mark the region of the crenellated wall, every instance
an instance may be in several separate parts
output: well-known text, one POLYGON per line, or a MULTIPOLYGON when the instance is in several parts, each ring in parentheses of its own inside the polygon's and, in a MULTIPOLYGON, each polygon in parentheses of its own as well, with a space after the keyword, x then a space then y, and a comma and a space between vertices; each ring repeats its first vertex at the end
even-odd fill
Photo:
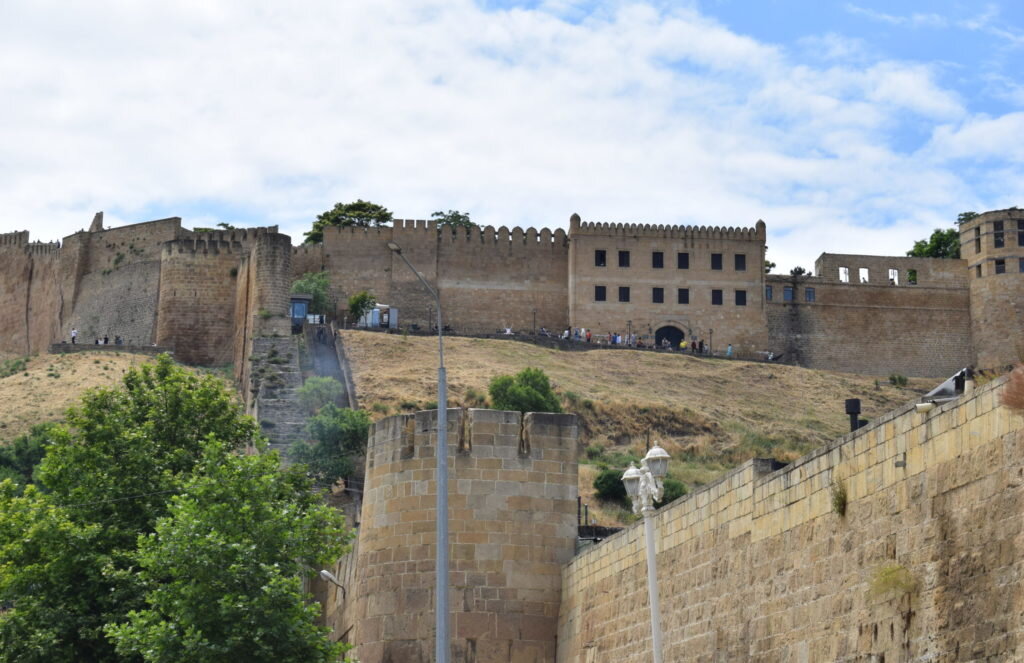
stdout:
POLYGON ((44 350, 54 339, 59 338, 59 311, 62 294, 60 272, 60 246, 55 243, 29 242, 29 232, 0 233, 0 312, 0 351, 30 354, 44 350))
MULTIPOLYGON (((751 461, 712 484, 665 507, 656 514, 657 560, 666 662, 747 661, 751 662, 1024 660, 1024 554, 1024 419, 998 404, 1005 380, 996 380, 957 400, 921 414, 912 406, 897 410, 775 472, 766 461, 751 461), (845 490, 845 516, 833 511, 838 488, 845 490), (907 582, 886 581, 885 569, 895 569, 907 582)), ((651 660, 643 527, 639 523, 576 556, 563 570, 558 663, 638 663, 651 660)))
MULTIPOLYGON (((522 420, 519 412, 451 409, 448 414, 450 537, 450 587, 452 660, 482 663, 545 662, 554 660, 562 565, 571 558, 575 546, 577 477, 576 459, 577 431, 575 415, 528 413, 522 420)), ((326 588, 325 620, 337 636, 356 644, 359 660, 425 663, 433 660, 434 588, 436 410, 387 418, 373 425, 369 442, 360 529, 356 548, 334 568, 347 588, 347 600, 338 602, 335 588, 326 588)))

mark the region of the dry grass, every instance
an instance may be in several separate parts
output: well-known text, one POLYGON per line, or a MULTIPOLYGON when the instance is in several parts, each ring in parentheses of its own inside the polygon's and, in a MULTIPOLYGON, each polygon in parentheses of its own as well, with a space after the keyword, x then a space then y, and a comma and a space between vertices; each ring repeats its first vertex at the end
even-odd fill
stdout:
POLYGON ((1002 396, 1002 404, 1006 407, 1020 414, 1024 413, 1024 365, 1018 365, 1011 373, 1004 388, 1002 396))
POLYGON ((30 358, 25 370, 0 379, 0 443, 5 443, 26 432, 33 424, 61 420, 65 410, 76 402, 87 388, 111 386, 118 382, 128 368, 150 360, 147 356, 112 352, 88 352, 64 355, 41 355, 30 358))
MULTIPOLYGON (((861 398, 864 418, 870 419, 911 400, 934 385, 935 380, 911 379, 907 388, 890 386, 887 376, 874 377, 810 370, 785 365, 708 359, 689 356, 626 350, 564 352, 509 340, 454 338, 445 339, 450 404, 478 406, 477 395, 486 394, 489 381, 497 375, 514 373, 528 366, 544 369, 565 401, 566 410, 580 414, 581 448, 597 443, 611 451, 643 453, 648 439, 659 442, 673 455, 671 473, 691 486, 710 481, 724 471, 753 456, 791 460, 850 430, 843 399, 861 398)), ((378 404, 376 417, 436 403, 436 338, 347 331, 342 334, 352 366, 359 400, 367 410, 378 404)), ((581 469, 581 494, 596 507, 591 485, 593 471, 581 469)), ((619 520, 618 508, 596 508, 598 519, 619 520)))

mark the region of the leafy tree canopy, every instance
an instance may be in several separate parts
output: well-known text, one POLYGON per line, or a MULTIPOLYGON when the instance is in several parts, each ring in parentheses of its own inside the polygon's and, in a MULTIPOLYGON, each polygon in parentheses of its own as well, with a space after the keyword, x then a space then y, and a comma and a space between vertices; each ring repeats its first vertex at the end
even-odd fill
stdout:
POLYGON ((621 478, 624 470, 615 468, 608 468, 600 471, 594 480, 593 485, 598 498, 619 503, 623 505, 628 505, 628 500, 626 490, 621 478))
POLYGON ((967 222, 980 215, 976 212, 970 211, 966 211, 968 212, 963 212, 958 215, 957 223, 960 224, 967 222))
MULTIPOLYGON (((297 478, 265 478, 277 455, 249 457, 237 453, 246 445, 262 446, 255 421, 244 415, 222 382, 213 376, 200 376, 177 366, 164 354, 153 364, 130 370, 119 389, 93 389, 67 415, 68 427, 53 426, 48 433, 45 454, 36 474, 48 492, 29 484, 20 497, 13 481, 0 481, 0 603, 8 609, 0 611, 0 662, 218 660, 194 652, 190 638, 220 637, 200 608, 223 597, 225 587, 266 577, 240 564, 218 565, 231 556, 204 559, 208 569, 220 568, 217 581, 188 568, 191 597, 173 623, 187 625, 187 637, 172 642, 165 638, 175 627, 166 625, 116 641, 113 625, 134 623, 138 616, 161 608, 158 590, 181 580, 177 569, 165 565, 159 572, 139 573, 152 546, 163 546, 159 524, 177 518, 175 508, 191 500, 210 509, 204 489, 211 481, 224 483, 220 501, 242 516, 286 510, 279 505, 290 498, 295 511, 288 518, 310 517, 324 523, 335 512, 313 515, 305 494, 268 489, 253 495, 242 481, 226 482, 224 473, 252 475, 258 483, 298 487, 297 478)), ((270 558, 280 542, 256 527, 246 544, 233 537, 234 522, 217 515, 216 521, 195 548, 180 551, 201 564, 202 544, 248 551, 254 564, 270 558)), ((276 634, 290 637, 310 631, 294 621, 303 612, 289 602, 298 595, 282 589, 274 594, 283 622, 276 634)), ((238 660, 291 660, 264 646, 266 640, 243 634, 250 647, 238 660)), ((300 550, 296 545, 282 552, 287 559, 310 559, 335 553, 333 548, 300 550)), ((277 520, 281 536, 301 536, 290 530, 294 520, 277 520)), ((253 602, 266 598, 259 584, 251 585, 253 602)), ((297 651, 310 651, 306 640, 293 641, 297 651)), ((341 524, 329 521, 327 532, 341 524)), ((280 566, 286 576, 294 567, 280 566)))
POLYGON ((792 276, 801 276, 807 274, 807 271, 802 267, 798 266, 791 269, 790 274, 792 276))
POLYGON ((331 209, 319 215, 313 225, 311 231, 305 233, 306 238, 304 244, 323 242, 323 229, 332 226, 341 227, 358 226, 362 227, 379 226, 393 222, 393 215, 386 207, 370 202, 359 199, 351 203, 338 203, 331 209))
POLYGON ((461 212, 457 210, 448 210, 447 212, 437 211, 431 214, 431 218, 436 220, 439 226, 445 226, 467 228, 474 228, 478 225, 470 220, 470 214, 461 212))
POLYGON ((526 368, 514 376, 497 376, 489 384, 489 392, 493 409, 516 410, 522 412, 562 412, 559 400, 550 385, 549 379, 542 370, 535 368, 526 368))
POLYGON ((312 296, 309 313, 319 314, 330 312, 330 286, 327 271, 307 272, 293 282, 291 289, 291 294, 304 294, 312 296))
POLYGON ((337 380, 330 377, 313 376, 308 378, 302 386, 296 390, 300 403, 309 414, 315 414, 323 407, 328 404, 337 405, 344 392, 344 386, 337 380))
MULTIPOLYGON (((919 240, 915 242, 913 248, 905 255, 913 257, 944 258, 960 258, 960 243, 959 232, 957 228, 936 229, 927 240, 919 240)), ((967 214, 974 213, 965 213, 960 215, 961 219, 967 214)))
POLYGON ((769 273, 777 266, 775 262, 770 261, 766 259, 764 267, 765 267, 765 274, 769 273))
POLYGON ((352 317, 353 321, 357 321, 376 306, 376 301, 375 297, 366 291, 362 291, 351 296, 348 300, 348 314, 352 317))
POLYGON ((356 459, 365 454, 371 417, 364 411, 344 409, 329 403, 322 406, 317 414, 310 418, 307 429, 314 443, 298 443, 291 446, 290 457, 294 462, 306 465, 310 474, 319 484, 330 486, 340 479, 354 474, 356 459))
POLYGON ((33 481, 35 470, 44 456, 51 434, 60 430, 60 426, 55 423, 43 423, 32 426, 29 432, 14 439, 12 443, 0 447, 0 479, 9 478, 21 487, 33 481))

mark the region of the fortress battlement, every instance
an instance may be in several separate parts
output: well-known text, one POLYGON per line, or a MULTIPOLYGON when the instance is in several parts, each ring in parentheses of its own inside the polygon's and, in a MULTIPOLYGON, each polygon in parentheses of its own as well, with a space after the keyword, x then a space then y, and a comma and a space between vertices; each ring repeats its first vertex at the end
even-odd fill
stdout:
POLYGON ((61 246, 59 242, 30 242, 24 245, 24 247, 27 252, 33 255, 59 255, 61 246))
POLYGON ((251 241, 263 235, 270 234, 275 234, 279 232, 278 226, 274 226, 230 229, 198 231, 183 230, 177 239, 193 239, 200 240, 205 239, 210 241, 235 243, 251 241))
POLYGON ((492 226, 479 227, 471 228, 450 228, 448 232, 442 227, 440 234, 441 239, 446 240, 453 244, 458 241, 471 242, 478 242, 484 244, 496 244, 507 243, 545 246, 550 244, 561 245, 566 244, 567 236, 564 230, 558 229, 553 231, 547 228, 537 229, 532 227, 524 229, 517 226, 510 229, 506 226, 502 226, 496 229, 492 226))
POLYGON ((196 254, 242 253, 245 249, 241 241, 234 241, 200 238, 188 238, 168 241, 163 244, 162 252, 164 256, 170 256, 176 254, 196 254))
POLYGON ((17 246, 22 246, 29 243, 29 231, 25 230, 26 231, 17 231, 5 233, 0 233, 0 247, 17 246))
POLYGON ((603 222, 583 222, 575 213, 570 220, 571 233, 583 235, 619 235, 623 236, 672 239, 674 238, 691 240, 696 239, 762 241, 766 238, 765 222, 759 220, 754 228, 714 226, 695 226, 639 223, 603 222))

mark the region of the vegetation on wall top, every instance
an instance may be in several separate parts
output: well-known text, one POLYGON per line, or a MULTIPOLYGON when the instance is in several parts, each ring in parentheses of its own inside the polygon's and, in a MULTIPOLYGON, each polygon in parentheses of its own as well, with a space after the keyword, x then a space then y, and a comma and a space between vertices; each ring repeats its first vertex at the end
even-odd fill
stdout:
POLYGON ((328 227, 364 227, 379 226, 391 223, 394 219, 392 214, 386 207, 358 198, 356 202, 348 203, 336 203, 333 208, 318 215, 310 231, 306 233, 304 243, 309 244, 323 242, 323 230, 328 227))

